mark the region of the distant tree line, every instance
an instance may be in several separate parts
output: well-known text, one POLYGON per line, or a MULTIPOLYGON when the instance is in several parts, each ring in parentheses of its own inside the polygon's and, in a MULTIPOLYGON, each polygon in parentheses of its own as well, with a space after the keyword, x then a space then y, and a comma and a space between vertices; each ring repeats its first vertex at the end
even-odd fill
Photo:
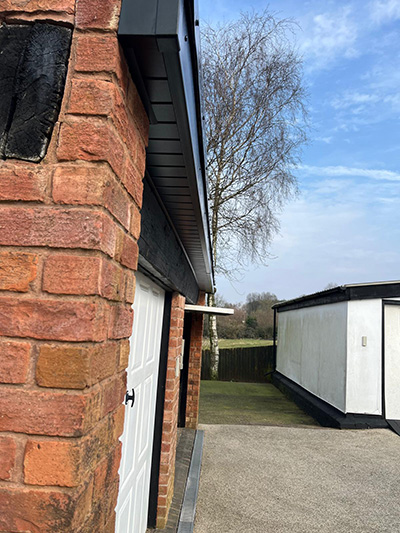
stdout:
MULTIPOLYGON (((272 306, 279 301, 276 295, 268 292, 261 293, 252 293, 248 294, 245 303, 232 304, 228 302, 220 296, 217 297, 217 306, 224 307, 229 307, 235 310, 234 315, 226 316, 218 316, 217 320, 218 324, 218 333, 220 338, 248 338, 273 339, 273 311, 272 306)), ((208 321, 206 321, 205 327, 204 336, 208 336, 208 321)))

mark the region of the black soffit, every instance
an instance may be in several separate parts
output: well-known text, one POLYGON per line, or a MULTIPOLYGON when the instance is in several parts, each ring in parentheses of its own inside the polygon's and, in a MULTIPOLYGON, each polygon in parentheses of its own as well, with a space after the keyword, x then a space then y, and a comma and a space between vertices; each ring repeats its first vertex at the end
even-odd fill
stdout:
POLYGON ((376 282, 344 285, 333 288, 279 303, 274 305, 273 308, 280 312, 321 305, 323 305, 352 300, 376 299, 395 298, 400 297, 400 281, 386 281, 384 282, 376 282))
POLYGON ((195 273, 199 288, 208 292, 213 291, 213 277, 208 217, 207 188, 202 121, 200 81, 197 44, 199 40, 199 31, 194 0, 123 0, 118 34, 132 75, 150 120, 149 145, 147 151, 147 171, 151 178, 177 232, 195 273))

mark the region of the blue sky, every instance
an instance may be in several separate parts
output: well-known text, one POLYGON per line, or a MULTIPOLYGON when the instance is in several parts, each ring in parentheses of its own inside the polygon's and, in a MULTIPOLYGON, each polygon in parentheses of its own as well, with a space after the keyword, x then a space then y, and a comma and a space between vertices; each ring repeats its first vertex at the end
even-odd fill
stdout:
POLYGON ((272 258, 267 267, 250 266, 240 282, 233 283, 217 277, 218 292, 231 302, 241 302, 249 292, 270 291, 285 299, 324 289, 328 283, 346 283, 400 279, 400 0, 309 0, 276 0, 268 3, 256 0, 199 0, 201 19, 212 22, 234 18, 244 9, 262 10, 267 7, 281 18, 293 18, 301 25, 296 35, 296 43, 304 61, 305 81, 309 94, 309 109, 311 125, 310 144, 303 150, 302 163, 295 173, 299 181, 300 195, 286 205, 280 216, 281 228, 271 247, 272 258))

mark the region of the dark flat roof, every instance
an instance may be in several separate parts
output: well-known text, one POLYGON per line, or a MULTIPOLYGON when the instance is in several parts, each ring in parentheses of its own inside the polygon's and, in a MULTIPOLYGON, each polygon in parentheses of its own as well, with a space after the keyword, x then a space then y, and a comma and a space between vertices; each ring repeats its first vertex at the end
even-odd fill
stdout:
POLYGON ((385 281, 381 282, 374 282, 354 284, 347 284, 300 297, 275 304, 273 308, 280 312, 303 308, 352 300, 375 299, 391 298, 400 297, 400 281, 385 281))

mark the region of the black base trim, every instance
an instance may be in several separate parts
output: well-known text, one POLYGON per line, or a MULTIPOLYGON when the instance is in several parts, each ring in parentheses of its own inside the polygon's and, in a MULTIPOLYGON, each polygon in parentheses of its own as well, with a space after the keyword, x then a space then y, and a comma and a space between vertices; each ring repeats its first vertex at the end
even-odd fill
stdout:
MULTIPOLYGON (((276 371, 272 376, 272 381, 274 385, 290 399, 296 403, 300 408, 319 422, 322 426, 343 429, 357 429, 384 428, 388 428, 388 422, 380 415, 354 414, 349 413, 345 414, 328 403, 307 391, 302 387, 280 373, 276 371)), ((391 421, 398 424, 398 431, 400 431, 400 421, 391 421)), ((397 432, 393 427, 389 422, 392 428, 397 432)))
POLYGON ((396 434, 400 436, 400 420, 387 420, 387 422, 389 426, 396 434))

